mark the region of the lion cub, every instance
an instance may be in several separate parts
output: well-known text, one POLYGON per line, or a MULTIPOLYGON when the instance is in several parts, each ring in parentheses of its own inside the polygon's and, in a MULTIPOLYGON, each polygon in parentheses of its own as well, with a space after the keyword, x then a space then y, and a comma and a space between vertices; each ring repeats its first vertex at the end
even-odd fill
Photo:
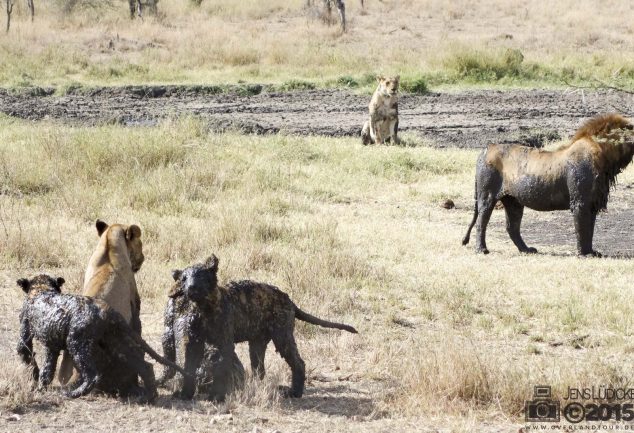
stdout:
POLYGON ((386 140, 390 140, 394 145, 398 143, 397 133, 398 127, 398 91, 400 76, 391 77, 377 76, 378 86, 372 97, 369 107, 369 120, 365 122, 361 134, 363 145, 374 144, 383 144, 386 140))
POLYGON ((61 288, 65 281, 60 277, 56 278, 42 274, 30 279, 23 278, 16 281, 26 295, 20 315, 20 335, 17 350, 23 362, 33 367, 32 378, 39 381, 39 388, 44 389, 52 382, 60 351, 67 351, 80 372, 78 381, 74 383, 67 395, 73 398, 88 394, 95 387, 120 396, 129 396, 130 392, 143 391, 142 402, 150 402, 158 396, 152 365, 143 360, 145 353, 165 365, 187 375, 179 366, 157 354, 127 323, 119 313, 101 300, 90 297, 61 293, 61 288), (41 373, 34 358, 33 343, 34 338, 44 345, 45 361, 41 373), (140 375, 145 389, 132 390, 129 386, 130 381, 122 378, 140 375))
POLYGON ((352 326, 320 319, 300 309, 286 294, 274 286, 249 280, 234 282, 219 287, 217 277, 219 259, 213 254, 206 261, 172 273, 175 283, 168 295, 174 299, 180 297, 185 298, 180 301, 168 303, 166 311, 166 328, 163 340, 165 356, 173 361, 177 359, 184 364, 184 369, 192 374, 185 378, 178 396, 191 399, 195 391, 196 371, 201 365, 205 352, 205 343, 217 347, 219 362, 213 368, 214 379, 210 387, 209 399, 224 400, 224 395, 231 386, 228 382, 233 374, 241 368, 235 352, 235 343, 248 342, 251 365, 256 377, 264 378, 264 359, 268 343, 272 340, 276 349, 292 370, 292 383, 290 389, 283 388, 287 396, 298 398, 303 395, 305 379, 305 365, 298 351, 294 335, 295 320, 299 320, 323 327, 345 330, 352 333, 358 333, 352 326))

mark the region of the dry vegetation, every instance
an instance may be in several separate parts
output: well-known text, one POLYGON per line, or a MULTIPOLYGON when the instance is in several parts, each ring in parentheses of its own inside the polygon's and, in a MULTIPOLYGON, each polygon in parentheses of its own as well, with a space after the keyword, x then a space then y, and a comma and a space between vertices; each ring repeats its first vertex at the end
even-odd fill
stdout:
MULTIPOLYGON (((569 386, 599 385, 630 386, 633 380, 634 308, 628 300, 634 263, 625 259, 579 260, 574 255, 574 244, 561 246, 536 243, 542 255, 519 255, 503 230, 503 212, 495 212, 489 233, 492 255, 479 257, 459 244, 472 212, 475 151, 434 149, 407 136, 408 147, 361 147, 357 139, 215 134, 198 118, 172 119, 152 128, 70 127, 52 123, 29 123, 0 115, 0 343, 6 348, 0 355, 0 429, 86 431, 250 431, 389 431, 504 431, 521 422, 524 401, 531 398, 534 384, 551 384, 557 397, 569 386), (251 278, 279 285, 306 311, 356 325, 359 336, 298 324, 297 337, 309 377, 305 398, 295 401, 280 399, 275 386, 288 381, 287 365, 269 348, 265 381, 252 380, 224 404, 175 401, 164 392, 156 406, 134 406, 96 395, 69 402, 55 391, 33 393, 14 352, 22 294, 14 280, 40 272, 65 276, 68 291, 80 291, 85 265, 97 240, 93 223, 98 217, 110 222, 138 223, 142 227, 146 262, 137 277, 141 293, 144 336, 158 348, 170 271, 215 253, 221 258, 221 280, 251 278), (450 197, 458 207, 445 211, 437 204, 450 197), (20 421, 6 421, 12 411, 20 414, 20 421)), ((279 84, 285 90, 311 85, 369 87, 377 72, 402 73, 405 91, 423 91, 427 86, 535 86, 592 83, 595 78, 624 87, 634 83, 634 32, 631 21, 634 5, 629 1, 366 0, 363 12, 357 1, 348 0, 349 33, 327 24, 301 0, 236 1, 204 0, 199 8, 184 0, 160 0, 159 16, 130 21, 126 4, 118 0, 98 2, 65 15, 61 0, 37 3, 35 22, 31 24, 25 2, 16 2, 11 31, 0 36, 0 87, 172 83, 213 84, 247 82, 279 84)), ((611 196, 615 208, 628 206, 621 186, 611 196)), ((621 185, 634 186, 634 168, 620 176, 621 185)), ((526 219, 547 221, 552 216, 527 212, 526 219)), ((245 347, 238 348, 246 365, 245 347)))
MULTIPOLYGON (((14 279, 44 271, 66 277, 68 290, 79 291, 85 265, 97 239, 93 225, 95 218, 141 224, 147 261, 138 274, 145 336, 158 347, 166 288, 170 285, 170 271, 214 252, 221 258, 221 279, 252 278, 277 284, 309 312, 354 324, 361 333, 356 336, 299 324, 296 336, 309 373, 306 398, 296 401, 279 400, 274 387, 288 380, 288 369, 271 348, 267 360, 268 374, 264 382, 251 381, 245 389, 220 406, 205 402, 183 403, 163 395, 157 407, 134 407, 98 396, 73 401, 57 398, 55 393, 30 393, 16 355, 8 348, 0 356, 5 367, 0 374, 0 412, 20 408, 22 419, 9 425, 12 429, 57 428, 82 432, 88 424, 98 431, 133 429, 164 431, 250 431, 257 425, 264 431, 423 431, 427 427, 471 431, 504 431, 521 420, 524 400, 531 398, 533 384, 551 384, 559 397, 568 386, 632 384, 633 310, 627 294, 634 265, 630 259, 579 260, 574 255, 574 246, 537 245, 543 254, 532 256, 519 255, 504 232, 502 211, 494 213, 490 236, 491 256, 477 256, 459 243, 471 215, 474 151, 441 150, 424 147, 361 147, 357 140, 283 136, 262 137, 211 133, 195 117, 169 121, 155 128, 126 129, 122 127, 74 128, 45 123, 37 125, 0 117, 0 269, 2 330, 0 340, 5 348, 15 346, 21 294, 14 279), (437 206, 442 198, 453 198, 458 209, 448 211, 437 206)), ((633 185, 634 172, 631 168, 622 175, 620 184, 633 185)), ((623 206, 621 187, 612 195, 615 206, 623 206)))
POLYGON ((234 83, 238 81, 287 84, 290 88, 303 81, 332 86, 371 86, 376 72, 401 73, 405 86, 421 81, 433 85, 485 85, 509 86, 562 85, 564 81, 586 83, 595 78, 624 87, 631 87, 634 77, 634 31, 629 18, 634 14, 634 4, 624 0, 598 2, 591 0, 537 1, 513 0, 485 0, 474 2, 463 0, 368 0, 363 11, 358 1, 348 1, 349 32, 342 35, 337 25, 325 25, 318 10, 306 10, 304 0, 275 0, 259 1, 205 0, 199 8, 186 0, 160 0, 158 17, 130 21, 127 5, 122 1, 91 2, 92 7, 77 7, 71 15, 64 14, 60 1, 38 3, 35 22, 31 23, 25 2, 16 3, 11 33, 0 36, 0 85, 9 86, 84 84, 89 85, 144 83, 234 83))

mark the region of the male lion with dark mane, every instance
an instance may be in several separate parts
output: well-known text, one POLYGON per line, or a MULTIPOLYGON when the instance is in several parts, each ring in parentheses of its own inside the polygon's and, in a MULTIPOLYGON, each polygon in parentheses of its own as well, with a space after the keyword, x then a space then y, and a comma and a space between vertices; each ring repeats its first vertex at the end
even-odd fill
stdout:
POLYGON ((499 200, 503 203, 506 214, 506 227, 511 239, 520 252, 537 253, 536 249, 527 246, 520 235, 520 227, 525 206, 538 211, 571 210, 574 218, 578 255, 602 256, 591 247, 597 212, 606 209, 610 188, 615 183, 617 175, 632 161, 634 153, 634 137, 632 122, 617 114, 607 114, 590 119, 579 129, 569 143, 552 152, 519 145, 491 144, 481 153, 477 161, 475 187, 475 213, 462 243, 466 245, 469 241, 472 228, 476 225, 476 250, 485 254, 489 252, 485 243, 486 228, 495 205, 499 200))

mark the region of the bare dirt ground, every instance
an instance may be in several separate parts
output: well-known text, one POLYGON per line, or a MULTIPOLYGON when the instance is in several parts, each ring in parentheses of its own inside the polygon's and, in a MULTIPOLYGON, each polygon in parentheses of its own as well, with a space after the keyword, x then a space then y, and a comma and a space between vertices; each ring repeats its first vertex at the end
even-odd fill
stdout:
MULTIPOLYGON (((218 130, 237 129, 249 133, 264 134, 282 132, 304 135, 357 136, 366 117, 369 96, 342 90, 313 90, 286 92, 262 91, 255 95, 245 96, 233 91, 218 93, 215 88, 171 86, 127 87, 72 90, 63 96, 57 96, 54 89, 35 89, 18 93, 0 89, 0 112, 19 118, 37 120, 51 118, 66 122, 92 125, 107 123, 118 123, 126 125, 152 125, 161 119, 171 116, 194 115, 207 119, 211 127, 218 130)), ((442 147, 478 148, 492 142, 517 142, 539 145, 546 141, 567 137, 585 119, 598 113, 616 111, 629 115, 634 114, 634 95, 614 91, 584 91, 577 89, 568 91, 556 90, 468 91, 419 95, 402 95, 400 103, 400 131, 413 134, 431 145, 442 147)), ((262 90, 255 86, 250 92, 262 90)))

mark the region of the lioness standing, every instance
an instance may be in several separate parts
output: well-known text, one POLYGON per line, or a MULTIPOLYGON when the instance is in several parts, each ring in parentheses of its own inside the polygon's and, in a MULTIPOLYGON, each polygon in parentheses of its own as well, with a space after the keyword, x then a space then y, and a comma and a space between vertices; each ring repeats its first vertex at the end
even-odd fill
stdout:
MULTIPOLYGON (((136 225, 128 225, 114 224, 110 226, 101 220, 96 220, 96 226, 97 232, 100 238, 96 249, 91 257, 85 274, 83 291, 83 295, 101 299, 122 316, 135 332, 141 335, 140 308, 140 299, 137 289, 134 273, 139 270, 144 260, 141 238, 141 229, 136 225)), ((72 374, 72 361, 65 352, 58 376, 59 381, 63 385, 68 382, 72 374)))
POLYGON ((363 145, 374 144, 383 144, 388 138, 394 145, 398 143, 397 133, 398 131, 398 91, 400 75, 392 77, 377 76, 378 86, 372 97, 369 107, 369 120, 365 122, 361 134, 363 145))

